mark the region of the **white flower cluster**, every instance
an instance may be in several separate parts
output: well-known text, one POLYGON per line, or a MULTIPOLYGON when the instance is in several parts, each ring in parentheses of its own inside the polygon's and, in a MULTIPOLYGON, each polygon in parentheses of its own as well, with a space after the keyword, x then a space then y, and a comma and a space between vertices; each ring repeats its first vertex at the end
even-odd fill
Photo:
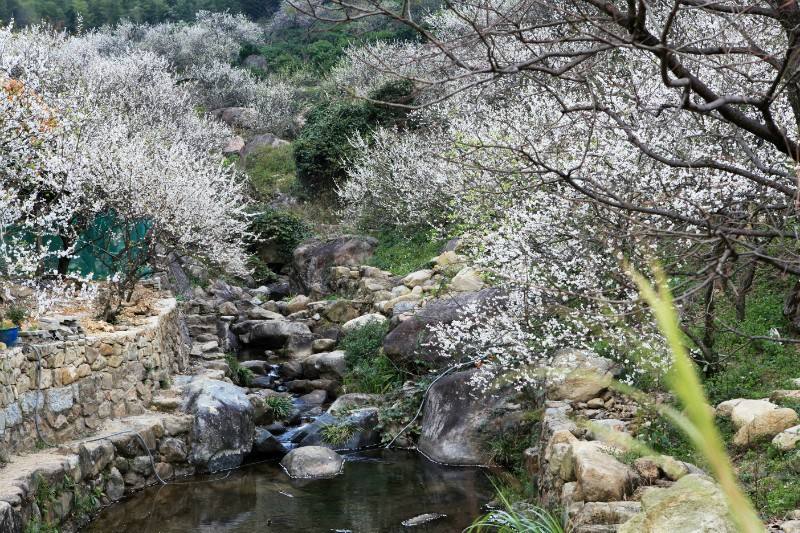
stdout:
POLYGON ((78 238, 99 219, 111 220, 103 239, 112 246, 92 249, 100 260, 106 262, 122 283, 135 281, 145 268, 158 267, 164 252, 174 251, 204 259, 236 273, 246 272, 246 258, 242 242, 246 229, 247 196, 242 177, 222 160, 220 149, 232 133, 226 126, 197 115, 194 96, 181 82, 166 59, 155 53, 132 48, 118 55, 108 55, 98 48, 97 35, 71 37, 40 28, 17 31, 0 29, 0 136, 0 253, 0 275, 17 281, 41 277, 43 260, 72 256, 78 246, 95 246, 78 238))
MULTIPOLYGON (((438 330, 437 343, 455 355, 472 353, 486 357, 484 368, 505 369, 544 360, 561 347, 595 348, 627 364, 628 377, 648 372, 662 373, 669 365, 669 357, 626 272, 626 263, 642 271, 654 258, 684 277, 686 292, 731 268, 714 262, 735 261, 739 253, 750 257, 759 245, 746 237, 757 228, 768 234, 792 223, 783 210, 793 199, 794 162, 777 145, 764 142, 715 113, 689 112, 680 87, 669 87, 653 52, 616 37, 619 27, 605 27, 580 9, 583 2, 496 1, 484 3, 455 2, 424 21, 432 36, 426 44, 380 45, 352 50, 334 75, 362 95, 387 78, 414 81, 426 106, 413 113, 406 131, 378 129, 370 143, 358 137, 352 142, 359 150, 348 180, 338 191, 349 217, 411 225, 423 223, 460 229, 466 248, 489 279, 505 290, 509 301, 495 316, 478 311, 438 330), (591 42, 598 49, 579 62, 575 59, 591 42), (734 253, 711 253, 729 247, 734 253)), ((787 41, 779 24, 760 18, 713 16, 704 11, 680 12, 672 23, 674 38, 688 49, 708 49, 716 44, 757 48, 778 58, 787 41)), ((760 95, 768 91, 774 73, 768 61, 743 60, 735 54, 687 54, 685 61, 712 90, 760 95)), ((798 131, 786 91, 777 91, 770 108, 771 119, 786 125, 781 134, 798 131)), ((648 3, 655 27, 669 18, 669 3, 648 3)))

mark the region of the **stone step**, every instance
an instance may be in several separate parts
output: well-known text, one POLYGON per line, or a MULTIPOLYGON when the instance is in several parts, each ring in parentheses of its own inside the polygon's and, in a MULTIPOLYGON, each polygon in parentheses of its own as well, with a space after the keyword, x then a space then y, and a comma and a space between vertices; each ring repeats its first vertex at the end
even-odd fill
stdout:
POLYGON ((150 408, 155 411, 162 412, 174 412, 181 406, 181 398, 175 395, 164 395, 160 394, 153 397, 150 408))
POLYGON ((208 334, 216 336, 217 329, 216 325, 211 326, 201 325, 195 325, 188 328, 190 333, 193 337, 208 334))
POLYGON ((190 326, 195 325, 209 325, 216 324, 217 317, 214 313, 214 315, 186 315, 184 318, 185 323, 190 326))
POLYGON ((197 342, 193 343, 192 348, 190 354, 197 356, 203 353, 215 352, 219 351, 220 346, 218 340, 212 340, 205 342, 197 342))
POLYGON ((196 356, 206 361, 212 361, 221 360, 225 358, 225 354, 218 352, 206 352, 196 356))

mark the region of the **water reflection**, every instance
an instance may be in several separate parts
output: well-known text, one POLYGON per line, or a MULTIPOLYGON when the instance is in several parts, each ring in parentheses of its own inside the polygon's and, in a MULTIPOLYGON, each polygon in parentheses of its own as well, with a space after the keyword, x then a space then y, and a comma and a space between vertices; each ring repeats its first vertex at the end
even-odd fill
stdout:
POLYGON ((379 451, 350 456, 342 475, 332 479, 310 481, 290 480, 278 465, 270 463, 255 465, 231 473, 227 478, 206 482, 153 487, 103 511, 85 530, 92 533, 123 532, 147 533, 198 532, 315 532, 347 530, 357 533, 408 531, 399 522, 424 513, 444 513, 448 517, 412 530, 416 532, 456 532, 467 526, 480 512, 480 507, 492 497, 492 488, 485 471, 471 468, 450 468, 437 465, 414 453, 379 451))

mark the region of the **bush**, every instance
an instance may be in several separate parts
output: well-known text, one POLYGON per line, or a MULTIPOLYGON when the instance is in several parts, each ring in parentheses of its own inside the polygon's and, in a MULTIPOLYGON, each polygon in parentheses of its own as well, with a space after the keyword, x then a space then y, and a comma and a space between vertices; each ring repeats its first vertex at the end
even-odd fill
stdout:
POLYGON ((433 236, 429 231, 403 232, 397 229, 387 229, 375 235, 380 243, 370 261, 371 265, 401 276, 426 267, 432 258, 438 255, 444 241, 433 236))
POLYGON ((285 420, 291 413, 293 409, 293 403, 290 398, 282 396, 269 396, 263 401, 267 412, 272 416, 273 420, 285 420))
POLYGON ((248 265, 252 271, 253 281, 258 285, 266 285, 274 282, 278 280, 278 275, 270 268, 271 267, 258 256, 253 256, 248 260, 248 265))
POLYGON ((264 264, 282 264, 290 261, 294 249, 311 234, 310 228, 302 219, 291 213, 267 207, 261 207, 251 221, 250 230, 255 236, 250 251, 259 257, 264 264))
POLYGON ((28 316, 27 312, 24 308, 16 306, 12 306, 5 312, 5 317, 12 322, 15 326, 20 327, 25 320, 28 316))
POLYGON ((393 364, 382 352, 382 343, 389 326, 385 323, 369 323, 347 334, 341 342, 340 347, 346 354, 347 373, 344 378, 344 384, 347 392, 358 392, 382 394, 403 384, 403 376, 393 364))
MULTIPOLYGON (((355 134, 368 135, 371 130, 380 125, 399 124, 405 119, 407 111, 389 106, 382 106, 363 101, 343 100, 322 102, 309 114, 305 125, 296 139, 294 150, 298 181, 310 191, 331 190, 339 180, 346 178, 346 163, 355 152, 349 141, 355 134)), ((412 90, 411 85, 404 83, 395 83, 383 87, 370 96, 388 102, 401 102, 410 101, 412 90)))
POLYGON ((249 387, 251 385, 254 378, 254 373, 249 369, 241 366, 235 354, 225 354, 225 360, 229 367, 231 375, 231 380, 237 385, 245 387, 249 387))
POLYGON ((327 443, 335 446, 344 444, 351 439, 356 432, 356 428, 353 424, 347 423, 338 423, 336 424, 327 424, 322 427, 320 433, 324 441, 327 443))
POLYGON ((276 191, 288 192, 294 183, 296 170, 292 145, 282 145, 277 147, 266 146, 248 155, 245 164, 245 168, 250 178, 250 181, 258 196, 266 200, 270 199, 276 191))

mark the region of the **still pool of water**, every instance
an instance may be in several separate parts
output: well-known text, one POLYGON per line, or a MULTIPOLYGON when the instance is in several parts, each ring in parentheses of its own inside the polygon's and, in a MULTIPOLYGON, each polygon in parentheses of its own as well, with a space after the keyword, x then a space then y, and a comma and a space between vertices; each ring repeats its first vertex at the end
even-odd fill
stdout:
POLYGON ((355 533, 409 532, 458 532, 470 524, 493 494, 487 470, 439 466, 412 452, 392 451, 375 451, 350 455, 341 476, 323 480, 291 480, 276 463, 255 464, 232 472, 224 479, 219 475, 181 480, 176 484, 152 487, 104 510, 83 531, 95 533, 175 533, 314 532, 351 531, 355 533), (424 513, 443 513, 448 517, 412 529, 404 528, 400 522, 424 513))

